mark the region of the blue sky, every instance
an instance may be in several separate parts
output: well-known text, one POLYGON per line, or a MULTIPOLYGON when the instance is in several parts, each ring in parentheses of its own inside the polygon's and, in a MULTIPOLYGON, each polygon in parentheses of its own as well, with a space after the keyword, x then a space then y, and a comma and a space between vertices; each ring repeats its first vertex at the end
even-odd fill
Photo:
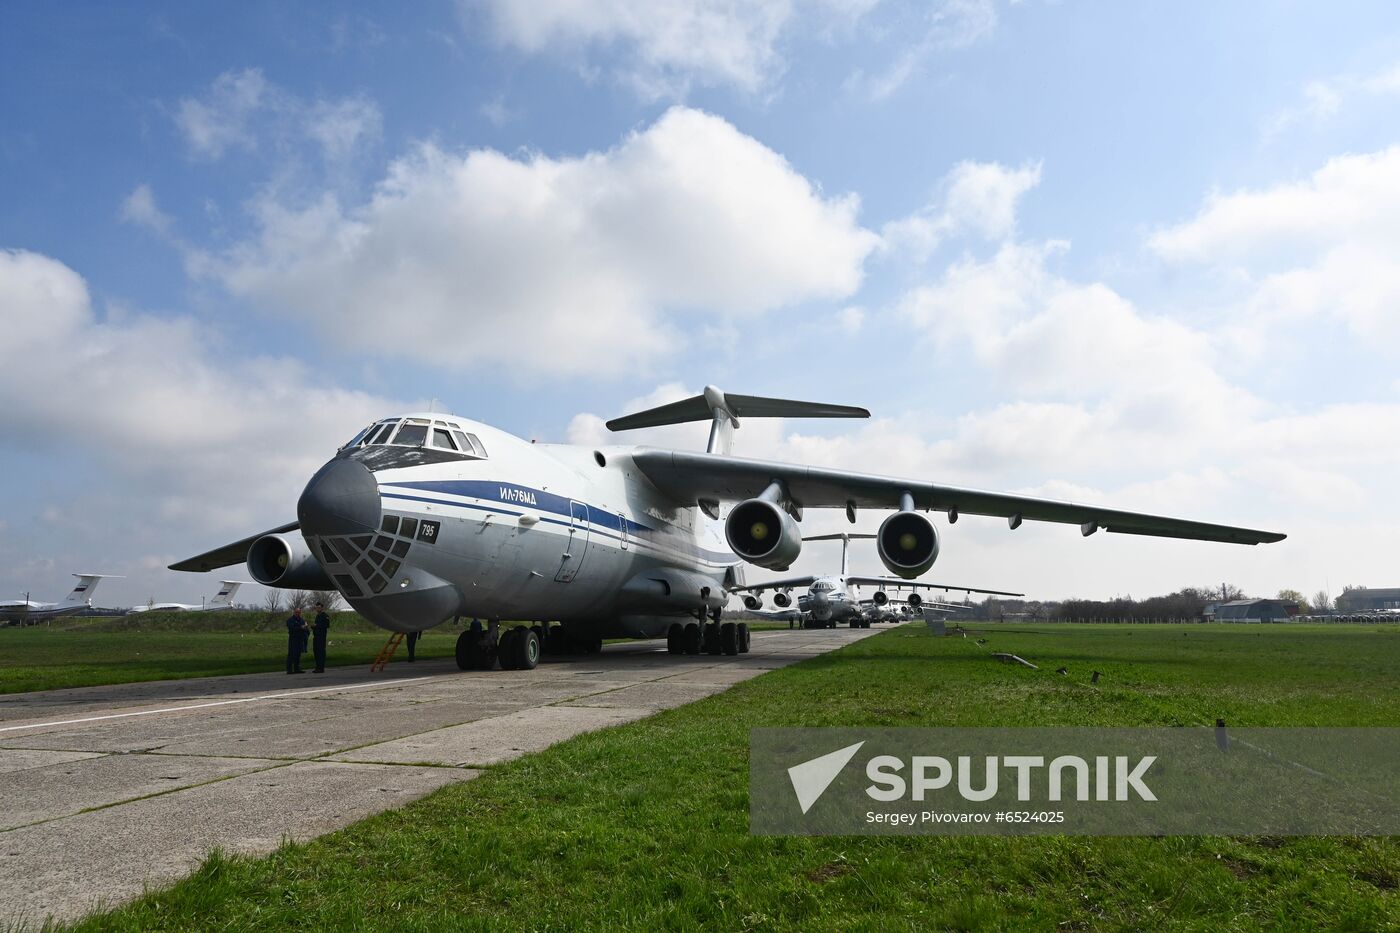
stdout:
POLYGON ((936 577, 1057 597, 1157 592, 1227 578, 1254 592, 1387 583, 1400 382, 1391 365, 1400 285, 1391 267, 1399 226, 1400 13, 1391 4, 1042 2, 849 0, 563 4, 464 0, 389 12, 380 5, 6 4, 0 15, 0 304, 12 352, 0 388, 0 450, 10 482, 0 488, 0 592, 62 593, 70 570, 125 572, 104 595, 120 601, 197 597, 210 583, 159 569, 183 554, 284 520, 304 479, 359 422, 428 400, 540 440, 595 440, 598 417, 703 386, 865 404, 877 423, 746 425, 738 450, 1287 530, 1289 543, 1264 550, 1097 538, 1063 547, 1063 529, 1006 530, 993 521, 951 529, 936 577))

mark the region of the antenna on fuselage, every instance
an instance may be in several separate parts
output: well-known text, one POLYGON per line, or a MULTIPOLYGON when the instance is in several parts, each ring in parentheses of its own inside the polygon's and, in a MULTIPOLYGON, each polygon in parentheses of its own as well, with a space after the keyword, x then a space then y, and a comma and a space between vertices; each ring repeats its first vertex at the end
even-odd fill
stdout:
POLYGON ((733 431, 739 428, 739 417, 826 418, 869 418, 871 412, 860 407, 724 393, 717 386, 707 385, 699 395, 608 421, 605 425, 612 431, 624 431, 647 427, 711 420, 711 430, 707 448, 708 453, 727 455, 731 451, 733 431))

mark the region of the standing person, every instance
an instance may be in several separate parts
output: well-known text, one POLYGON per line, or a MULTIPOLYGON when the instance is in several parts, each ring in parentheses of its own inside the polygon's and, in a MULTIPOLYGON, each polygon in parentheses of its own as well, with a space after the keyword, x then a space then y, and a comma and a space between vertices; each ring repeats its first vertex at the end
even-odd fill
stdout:
POLYGON ((312 672, 319 673, 324 672, 326 659, 327 639, 328 631, 331 621, 323 603, 317 603, 314 607, 317 613, 311 625, 313 644, 314 667, 312 672))
POLYGON ((418 631, 407 633, 406 640, 408 655, 407 660, 411 662, 415 661, 415 651, 417 642, 422 633, 418 631))
POLYGON ((301 666, 301 657, 306 643, 307 631, 307 625, 302 616, 302 611, 299 607, 293 609, 293 614, 285 622, 288 632, 287 674, 296 674, 303 673, 301 666))

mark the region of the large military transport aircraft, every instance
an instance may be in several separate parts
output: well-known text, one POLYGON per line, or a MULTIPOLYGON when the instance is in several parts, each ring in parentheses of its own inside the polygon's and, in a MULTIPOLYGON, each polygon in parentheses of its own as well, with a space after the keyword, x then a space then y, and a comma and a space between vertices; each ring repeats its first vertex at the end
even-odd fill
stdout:
POLYGON ((0 620, 10 624, 29 624, 58 617, 75 614, 92 607, 91 597, 101 579, 112 575, 74 573, 79 582, 68 596, 58 603, 35 602, 27 598, 20 600, 0 601, 0 620))
POLYGON ((942 513, 951 524, 964 515, 1001 516, 1013 530, 1027 520, 1073 524, 1086 536, 1100 530, 1252 545, 1284 539, 1283 534, 839 470, 729 456, 733 432, 745 417, 870 417, 866 409, 723 393, 710 385, 700 395, 607 422, 612 431, 709 420, 710 436, 706 453, 628 446, 539 445, 469 419, 428 412, 388 418, 364 428, 310 479, 297 504, 297 520, 172 565, 175 570, 204 572, 245 561, 254 580, 271 587, 339 590, 355 609, 383 629, 414 632, 463 615, 487 621, 459 637, 456 657, 461 668, 534 668, 544 639, 579 650, 598 650, 604 637, 665 637, 672 653, 739 653, 747 648, 747 627, 721 618, 732 587, 743 585, 742 563, 786 571, 801 550, 800 524, 806 509, 842 509, 853 523, 860 508, 889 511, 877 533, 877 552, 892 574, 912 580, 931 568, 939 553, 939 532, 927 513, 942 513), (543 623, 500 632, 500 619, 543 623))
POLYGON ((189 612, 208 611, 227 609, 232 606, 234 597, 237 591, 245 581, 226 581, 220 581, 220 589, 208 601, 201 604, 185 604, 170 602, 152 602, 145 606, 135 607, 129 610, 127 614, 138 614, 148 612, 181 611, 189 612))
MULTIPOLYGON (((797 599, 798 608, 806 617, 803 627, 828 628, 846 621, 854 627, 868 627, 872 620, 868 605, 883 606, 889 601, 887 589, 911 590, 904 602, 917 610, 925 602, 917 589, 957 590, 961 592, 1018 597, 1024 594, 935 583, 913 582, 900 578, 853 575, 849 573, 849 548, 851 540, 878 539, 874 534, 838 533, 802 537, 802 541, 842 540, 841 570, 839 574, 792 577, 766 581, 760 584, 733 587, 733 592, 749 594, 742 598, 747 609, 756 610, 762 608, 761 592, 775 589, 774 603, 781 608, 791 606, 791 590, 806 587, 808 592, 797 599), (872 586, 876 589, 871 599, 862 599, 857 591, 862 586, 872 586)), ((929 608, 939 608, 941 604, 931 603, 929 608)))

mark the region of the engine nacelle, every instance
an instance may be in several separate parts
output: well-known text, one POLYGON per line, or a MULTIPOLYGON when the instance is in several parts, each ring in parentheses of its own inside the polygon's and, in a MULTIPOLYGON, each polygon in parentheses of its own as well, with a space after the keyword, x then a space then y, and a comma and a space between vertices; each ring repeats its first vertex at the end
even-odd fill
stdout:
POLYGON ((874 603, 878 606, 883 606, 888 602, 889 596, 882 590, 877 590, 872 597, 874 603))
POLYGON ((732 550, 745 561, 770 570, 787 570, 801 553, 801 533, 795 521, 776 505, 763 499, 750 499, 739 504, 730 512, 725 525, 726 538, 732 550))
POLYGON ((247 563, 248 571, 257 582, 268 587, 309 590, 331 590, 335 587, 300 535, 270 534, 257 539, 249 549, 247 563))
POLYGON ((774 597, 774 604, 780 608, 788 608, 791 604, 791 598, 786 592, 777 592, 774 597))
POLYGON ((747 595, 743 598, 743 602, 746 608, 750 610, 759 610, 762 606, 762 601, 758 596, 752 595, 747 595))
POLYGON ((907 597, 907 602, 910 607, 917 609, 921 607, 923 603, 922 597, 918 593, 914 592, 907 597))
POLYGON ((920 513, 909 511, 899 511, 887 517, 881 525, 877 534, 877 551, 885 567, 891 572, 905 579, 913 579, 925 572, 934 564, 939 552, 939 536, 936 528, 930 520, 920 513))

